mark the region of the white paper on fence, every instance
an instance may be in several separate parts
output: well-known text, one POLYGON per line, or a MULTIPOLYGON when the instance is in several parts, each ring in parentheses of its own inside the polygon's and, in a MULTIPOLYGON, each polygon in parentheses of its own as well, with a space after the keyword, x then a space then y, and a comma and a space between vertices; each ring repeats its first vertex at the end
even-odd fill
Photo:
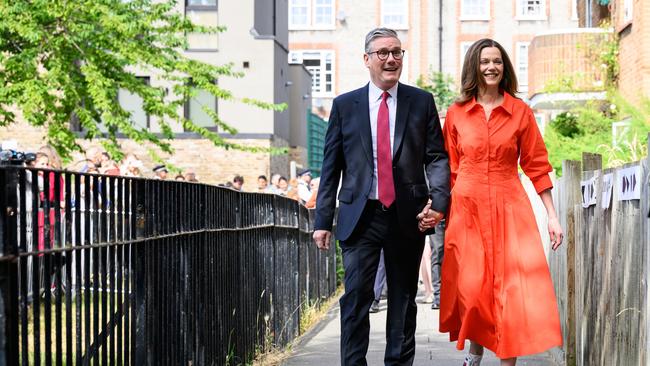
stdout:
POLYGON ((596 176, 589 179, 581 182, 582 200, 582 205, 584 209, 592 205, 596 205, 597 200, 596 196, 595 181, 596 176))
POLYGON ((627 200, 640 199, 641 187, 642 182, 641 179, 641 167, 639 165, 631 167, 617 170, 617 180, 616 184, 619 200, 627 200))
POLYGON ((602 186, 602 200, 601 205, 603 209, 609 209, 613 190, 613 173, 608 173, 603 175, 602 186))

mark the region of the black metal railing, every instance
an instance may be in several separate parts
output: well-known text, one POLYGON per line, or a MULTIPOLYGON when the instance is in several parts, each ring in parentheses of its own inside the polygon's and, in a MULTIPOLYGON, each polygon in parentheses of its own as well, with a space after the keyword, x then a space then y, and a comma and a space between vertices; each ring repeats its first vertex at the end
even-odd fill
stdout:
POLYGON ((320 252, 311 243, 312 213, 295 201, 275 195, 238 192, 225 188, 200 184, 42 170, 6 166, 0 168, 0 181, 3 218, 0 222, 0 365, 218 365, 247 363, 257 350, 273 345, 282 346, 298 335, 302 307, 333 295, 336 287, 335 251, 320 252))

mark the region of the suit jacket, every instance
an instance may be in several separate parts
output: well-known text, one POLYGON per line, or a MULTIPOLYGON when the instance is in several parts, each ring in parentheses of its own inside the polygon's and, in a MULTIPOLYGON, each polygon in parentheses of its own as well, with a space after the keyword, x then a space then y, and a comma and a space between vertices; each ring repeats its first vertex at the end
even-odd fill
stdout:
MULTIPOLYGON (((437 111, 432 95, 426 91, 399 83, 392 160, 396 198, 395 203, 400 227, 406 236, 415 237, 426 234, 417 229, 417 214, 421 212, 430 196, 433 210, 445 212, 449 202, 449 167, 437 111)), ((325 140, 324 155, 316 208, 315 229, 331 230, 335 211, 337 189, 341 180, 341 188, 338 194, 339 205, 336 238, 345 241, 354 230, 370 193, 374 169, 368 97, 368 85, 339 96, 334 99, 325 140)))

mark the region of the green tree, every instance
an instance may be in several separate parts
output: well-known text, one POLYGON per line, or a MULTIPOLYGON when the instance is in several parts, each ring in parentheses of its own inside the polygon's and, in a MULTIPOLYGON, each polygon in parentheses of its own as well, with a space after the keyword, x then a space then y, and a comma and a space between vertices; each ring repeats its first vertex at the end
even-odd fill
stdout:
POLYGON ((416 85, 421 88, 432 93, 435 99, 436 104, 439 111, 445 110, 454 102, 458 95, 454 90, 452 77, 441 72, 430 71, 430 73, 426 76, 420 75, 416 81, 416 85))
MULTIPOLYGON (((63 157, 69 157, 71 152, 82 148, 75 142, 76 134, 70 130, 70 121, 74 117, 84 129, 86 139, 97 139, 110 152, 120 157, 117 133, 140 143, 149 141, 168 154, 173 152, 169 140, 175 137, 170 124, 176 123, 224 148, 246 148, 228 142, 217 134, 196 125, 179 113, 185 103, 200 89, 205 90, 220 99, 233 100, 263 108, 280 110, 285 107, 233 95, 216 84, 215 80, 225 77, 240 77, 231 64, 216 66, 183 57, 182 50, 187 48, 186 35, 192 33, 212 33, 224 31, 222 27, 211 28, 196 25, 175 10, 177 0, 0 0, 0 127, 14 122, 21 116, 32 125, 47 127, 47 142, 54 146, 63 157), (116 102, 120 88, 143 98, 143 109, 150 116, 158 117, 162 138, 144 128, 134 126, 130 119, 130 114, 116 102), (172 83, 173 87, 168 91, 161 87, 148 85, 136 77, 135 69, 155 73, 159 79, 172 83)), ((237 133, 206 106, 205 110, 222 132, 237 133)))

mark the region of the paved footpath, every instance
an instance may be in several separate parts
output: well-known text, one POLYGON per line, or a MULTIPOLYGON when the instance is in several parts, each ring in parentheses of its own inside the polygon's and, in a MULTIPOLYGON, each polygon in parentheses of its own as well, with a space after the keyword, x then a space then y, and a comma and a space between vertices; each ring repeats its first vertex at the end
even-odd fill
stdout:
MULTIPOLYGON (((308 332, 294 345, 292 356, 284 362, 282 366, 335 366, 340 364, 339 341, 340 329, 339 308, 338 303, 329 310, 323 320, 308 332)), ((449 343, 447 335, 438 333, 438 311, 430 309, 430 304, 418 304, 416 342, 416 354, 414 366, 461 366, 466 351, 457 351, 454 343, 449 343)), ((386 301, 382 300, 380 313, 370 314, 371 329, 370 336, 370 344, 367 357, 368 365, 383 365, 383 356, 385 345, 386 301)), ((517 366, 556 366, 547 354, 519 358, 517 366)), ((487 351, 481 366, 499 366, 499 362, 493 353, 487 351)), ((468 342, 466 349, 470 346, 468 342)))

